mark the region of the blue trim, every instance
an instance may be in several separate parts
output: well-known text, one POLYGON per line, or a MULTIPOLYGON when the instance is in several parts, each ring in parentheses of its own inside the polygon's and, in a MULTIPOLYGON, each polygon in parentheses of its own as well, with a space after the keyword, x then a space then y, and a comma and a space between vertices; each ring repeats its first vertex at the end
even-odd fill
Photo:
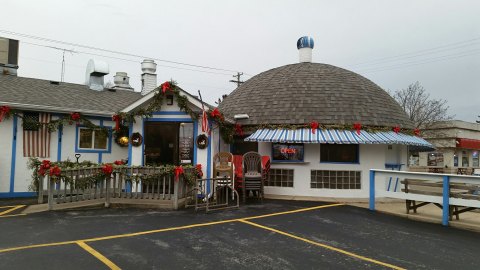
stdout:
POLYGON ((16 153, 17 135, 18 117, 14 114, 13 121, 13 127, 12 148, 11 159, 10 178, 10 184, 9 191, 10 193, 14 193, 14 183, 15 177, 16 157, 16 153))
POLYGON ((141 155, 142 153, 141 160, 141 165, 144 166, 145 158, 145 149, 144 151, 145 147, 145 118, 143 118, 142 121, 142 138, 143 136, 142 145, 141 143, 142 150, 141 155))
POLYGON ((369 209, 373 211, 375 211, 375 171, 371 170, 370 171, 370 176, 369 197, 369 209))
POLYGON ((61 161, 62 151, 62 147, 63 131, 63 127, 61 124, 58 129, 58 135, 57 152, 57 161, 61 161))
POLYGON ((197 152, 196 139, 198 135, 198 121, 194 121, 193 126, 194 124, 194 128, 193 141, 194 139, 193 146, 193 165, 196 165, 197 163, 197 152))
POLYGON ((324 162, 320 161, 321 164, 345 164, 358 165, 361 163, 357 162, 324 162))
MULTIPOLYGON (((211 165, 212 167, 211 160, 212 151, 211 146, 211 138, 213 134, 212 132, 212 134, 208 136, 208 140, 207 159, 207 178, 211 178, 211 165)), ((210 181, 207 181, 206 187, 208 195, 210 192, 210 181)), ((213 124, 209 123, 209 130, 212 130, 212 125, 213 124)))
POLYGON ((450 177, 446 175, 444 175, 443 178, 443 201, 442 220, 442 225, 447 226, 449 225, 449 211, 450 207, 449 202, 449 195, 450 197, 449 191, 450 181, 450 177))
POLYGON ((35 192, 0 192, 0 198, 17 198, 32 197, 36 197, 37 195, 37 193, 35 192))
POLYGON ((92 149, 91 150, 85 149, 79 149, 78 145, 79 143, 79 129, 81 128, 85 128, 85 126, 81 125, 80 126, 76 126, 75 146, 75 152, 78 153, 111 153, 112 147, 112 127, 107 127, 105 128, 109 129, 108 136, 107 148, 106 150, 92 149))
MULTIPOLYGON (((128 166, 131 166, 132 164, 132 154, 133 148, 131 143, 129 143, 128 147, 128 166)), ((132 187, 131 182, 126 182, 126 186, 125 188, 127 192, 131 192, 132 191, 132 187)), ((129 137, 130 139, 133 133, 133 122, 130 122, 129 127, 129 137)))
POLYGON ((190 118, 147 118, 149 119, 145 119, 145 121, 150 122, 192 122, 194 121, 190 118))
MULTIPOLYGON (((98 162, 99 164, 102 163, 102 157, 103 159, 102 154, 102 152, 99 152, 98 155, 98 162)), ((99 121, 99 126, 102 127, 103 127, 103 121, 101 118, 99 121)), ((110 147, 110 151, 111 153, 111 149, 110 147)))
MULTIPOLYGON (((129 143, 128 148, 128 166, 131 166, 132 164, 132 149, 133 151, 132 145, 133 144, 129 143)), ((130 139, 133 133, 133 122, 130 122, 129 127, 129 137, 130 139)))
POLYGON ((152 115, 189 115, 185 112, 181 111, 163 111, 159 112, 153 112, 152 115))

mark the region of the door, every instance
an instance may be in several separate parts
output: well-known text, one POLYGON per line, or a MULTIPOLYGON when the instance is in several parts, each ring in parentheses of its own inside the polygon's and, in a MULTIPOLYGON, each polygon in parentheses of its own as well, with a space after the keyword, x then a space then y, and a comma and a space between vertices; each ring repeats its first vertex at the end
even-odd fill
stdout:
POLYGON ((145 122, 145 147, 144 151, 145 157, 145 164, 150 165, 179 164, 178 144, 179 136, 179 129, 180 123, 164 122, 145 122))

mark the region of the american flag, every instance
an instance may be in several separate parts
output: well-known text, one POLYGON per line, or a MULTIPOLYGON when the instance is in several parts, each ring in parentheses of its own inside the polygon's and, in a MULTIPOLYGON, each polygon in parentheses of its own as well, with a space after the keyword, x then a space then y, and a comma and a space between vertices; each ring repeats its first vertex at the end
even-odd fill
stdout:
POLYGON ((202 116, 202 132, 209 133, 209 126, 207 113, 203 107, 202 116))
POLYGON ((36 130, 29 130, 24 127, 23 132, 23 151, 24 157, 36 157, 45 158, 50 157, 50 140, 51 136, 49 131, 47 125, 51 120, 51 114, 45 113, 39 113, 39 121, 42 125, 36 130))
POLYGON ((209 124, 207 112, 206 112, 202 98, 200 91, 201 90, 198 90, 199 98, 201 102, 202 106, 202 132, 209 134, 210 134, 209 124))

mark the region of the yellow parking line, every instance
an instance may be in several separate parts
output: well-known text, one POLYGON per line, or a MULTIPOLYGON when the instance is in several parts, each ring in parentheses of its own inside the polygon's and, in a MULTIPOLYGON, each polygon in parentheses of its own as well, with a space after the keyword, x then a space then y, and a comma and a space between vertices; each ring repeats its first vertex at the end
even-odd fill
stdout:
POLYGON ((339 203, 337 204, 331 204, 318 206, 307 208, 303 208, 295 210, 288 211, 275 213, 263 215, 255 216, 244 218, 241 219, 243 220, 248 220, 262 218, 274 216, 281 215, 296 213, 307 211, 331 207, 340 206, 345 205, 340 203, 339 203))
MULTIPOLYGON (((11 212, 23 207, 25 207, 25 205, 19 205, 15 206, 12 206, 13 208, 6 210, 2 212, 0 212, 0 216, 4 215, 11 212)), ((5 206, 4 208, 6 208, 5 206)))
POLYGON ((366 261, 387 267, 394 269, 401 270, 405 269, 391 264, 390 264, 375 260, 364 256, 358 255, 354 253, 331 246, 313 241, 308 239, 297 236, 289 233, 272 228, 248 221, 244 219, 239 219, 238 221, 257 227, 290 237, 299 240, 306 242, 310 244, 322 247, 329 250, 333 251, 362 260, 366 261))
POLYGON ((318 209, 335 206, 339 206, 343 204, 331 204, 329 205, 323 205, 314 207, 298 209, 296 210, 281 212, 264 215, 254 216, 237 219, 224 220, 212 222, 194 224, 182 226, 159 229, 125 234, 113 235, 101 237, 82 239, 71 241, 41 244, 30 245, 10 248, 4 249, 0 249, 0 253, 27 249, 45 247, 61 245, 74 244, 78 241, 85 242, 90 242, 122 238, 163 232, 170 231, 180 230, 213 225, 235 222, 243 220, 254 219, 278 215, 281 215, 313 210, 318 209))
POLYGON ((4 215, 0 216, 0 218, 14 217, 17 216, 24 216, 27 214, 15 214, 11 215, 4 215))
POLYGON ((19 205, 12 205, 10 206, 0 206, 0 209, 6 208, 10 208, 18 206, 19 205))
POLYGON ((77 241, 76 243, 85 250, 91 254, 106 265, 111 269, 114 270, 120 270, 121 268, 116 265, 111 261, 107 258, 91 247, 84 242, 80 241, 77 241))

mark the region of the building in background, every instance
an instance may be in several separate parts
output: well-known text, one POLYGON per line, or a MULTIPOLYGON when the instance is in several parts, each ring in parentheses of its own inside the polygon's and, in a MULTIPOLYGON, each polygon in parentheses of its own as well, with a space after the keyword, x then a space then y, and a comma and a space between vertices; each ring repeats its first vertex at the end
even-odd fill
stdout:
POLYGON ((472 174, 474 170, 480 168, 479 156, 480 146, 480 124, 456 120, 439 122, 423 132, 423 137, 435 146, 436 150, 428 152, 419 152, 412 148, 410 149, 409 160, 409 166, 410 170, 415 171, 442 172, 447 173, 472 174))

